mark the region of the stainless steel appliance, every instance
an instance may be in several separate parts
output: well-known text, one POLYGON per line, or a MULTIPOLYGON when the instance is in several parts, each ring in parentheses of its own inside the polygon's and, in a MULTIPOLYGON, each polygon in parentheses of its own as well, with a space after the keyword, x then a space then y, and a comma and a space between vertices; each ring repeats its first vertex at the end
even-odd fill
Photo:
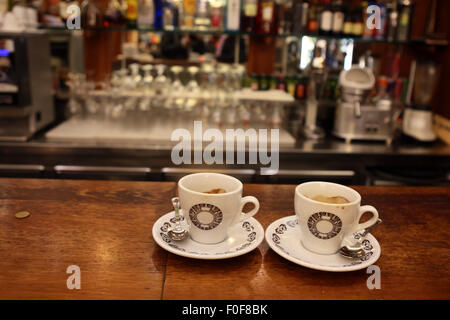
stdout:
POLYGON ((42 32, 22 33, 2 33, 0 35, 0 140, 23 141, 27 140, 37 131, 54 121, 54 111, 52 95, 52 80, 50 62, 50 49, 49 40, 46 34, 42 32))
POLYGON ((424 61, 413 61, 411 68, 410 81, 408 90, 407 105, 404 112, 402 128, 404 134, 422 142, 431 142, 437 139, 437 136, 433 130, 433 117, 431 104, 436 90, 439 74, 438 65, 432 61, 424 61))
POLYGON ((338 137, 342 138, 349 142, 353 140, 383 140, 390 144, 392 140, 393 133, 392 100, 383 97, 374 102, 369 100, 370 92, 375 83, 374 75, 370 69, 364 68, 355 65, 349 70, 343 70, 339 77, 339 84, 341 91, 341 95, 337 105, 334 124, 333 134, 338 137))

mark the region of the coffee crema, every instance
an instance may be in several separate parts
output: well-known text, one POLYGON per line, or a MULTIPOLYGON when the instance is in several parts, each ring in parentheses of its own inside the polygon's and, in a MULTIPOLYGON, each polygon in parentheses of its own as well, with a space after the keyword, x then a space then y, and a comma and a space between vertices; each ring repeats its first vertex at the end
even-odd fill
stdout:
POLYGON ((350 201, 346 198, 342 196, 337 196, 329 197, 321 195, 317 195, 312 197, 307 197, 315 201, 332 204, 343 204, 350 203, 350 201))
POLYGON ((224 189, 220 188, 215 188, 217 189, 213 189, 208 191, 206 191, 202 193, 211 194, 220 194, 228 192, 224 189))

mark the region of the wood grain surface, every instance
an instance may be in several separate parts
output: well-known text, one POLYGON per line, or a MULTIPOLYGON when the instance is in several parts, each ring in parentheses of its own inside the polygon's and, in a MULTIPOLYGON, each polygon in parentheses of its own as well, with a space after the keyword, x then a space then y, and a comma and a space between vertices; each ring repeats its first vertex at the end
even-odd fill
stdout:
MULTIPOLYGON (((345 273, 330 273, 307 269, 284 259, 271 250, 265 241, 258 248, 243 256, 225 260, 209 261, 188 259, 167 252, 159 247, 151 238, 151 229, 157 218, 171 210, 170 198, 176 194, 176 183, 11 179, 0 179, 0 299, 411 299, 450 299, 450 212, 449 187, 354 187, 362 196, 362 204, 370 204, 377 208, 384 222, 372 232, 382 247, 381 258, 375 263, 381 268, 381 290, 369 290, 365 284, 369 275, 363 270, 345 273), (68 290, 66 268, 73 264, 81 266, 81 290, 68 290), (32 216, 21 220, 14 217, 15 212, 28 210, 32 216)), ((266 228, 273 220, 293 214, 294 185, 244 185, 244 195, 256 196, 262 206, 255 217, 266 228)))
POLYGON ((152 225, 161 214, 171 211, 171 204, 167 200, 174 196, 175 183, 160 183, 45 180, 0 179, 0 299, 161 299, 167 253, 158 249, 151 236, 152 225), (69 265, 78 265, 81 270, 81 290, 68 290, 66 284, 67 277, 66 270, 69 265), (14 213, 23 210, 29 211, 31 216, 22 220, 14 218, 14 213))

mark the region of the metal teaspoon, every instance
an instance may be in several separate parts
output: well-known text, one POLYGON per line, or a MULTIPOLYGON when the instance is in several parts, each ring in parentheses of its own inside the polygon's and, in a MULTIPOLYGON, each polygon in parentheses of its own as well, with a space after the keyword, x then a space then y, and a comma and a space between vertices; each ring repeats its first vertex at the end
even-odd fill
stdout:
POLYGON ((178 241, 184 240, 188 235, 188 231, 184 229, 181 225, 181 217, 179 212, 180 206, 178 197, 175 197, 171 199, 174 209, 175 213, 176 221, 175 227, 170 229, 168 232, 169 237, 173 240, 178 241))

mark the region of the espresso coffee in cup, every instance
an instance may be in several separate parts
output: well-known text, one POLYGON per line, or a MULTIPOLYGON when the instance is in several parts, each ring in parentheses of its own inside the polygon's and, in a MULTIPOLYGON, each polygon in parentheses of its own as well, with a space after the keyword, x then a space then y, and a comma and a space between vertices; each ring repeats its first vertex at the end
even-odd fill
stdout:
POLYGON ((208 191, 204 191, 203 193, 212 194, 219 194, 228 192, 224 189, 220 188, 214 188, 216 189, 212 189, 208 191))
POLYGON ((315 201, 326 203, 337 204, 341 204, 350 203, 350 201, 346 198, 342 196, 329 196, 329 197, 322 195, 315 195, 317 196, 307 197, 315 201))
POLYGON ((237 179, 227 175, 216 173, 198 173, 185 176, 178 181, 178 193, 183 214, 189 225, 189 233, 191 238, 198 242, 206 244, 212 244, 219 243, 227 239, 229 228, 235 224, 249 218, 258 212, 259 208, 259 201, 254 197, 250 196, 242 197, 243 184, 237 179), (252 203, 255 207, 247 213, 242 212, 243 208, 246 203, 252 203))
POLYGON ((321 254, 334 254, 340 249, 344 238, 356 232, 367 228, 375 224, 378 219, 378 212, 374 207, 366 205, 361 206, 361 197, 358 192, 346 186, 333 183, 317 181, 304 183, 297 186, 295 192, 295 212, 297 216, 300 229, 300 240, 304 247, 313 252, 321 254), (373 215, 370 220, 362 223, 358 222, 365 212, 369 212, 373 215))

